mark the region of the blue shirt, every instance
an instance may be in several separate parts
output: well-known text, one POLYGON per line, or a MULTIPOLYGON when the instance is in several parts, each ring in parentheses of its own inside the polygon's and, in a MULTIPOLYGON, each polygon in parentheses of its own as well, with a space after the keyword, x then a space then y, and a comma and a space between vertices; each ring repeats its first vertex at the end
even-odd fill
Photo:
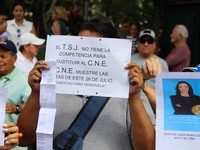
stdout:
MULTIPOLYGON (((14 105, 25 103, 28 99, 29 96, 31 92, 31 89, 28 83, 28 79, 26 75, 22 74, 19 70, 15 68, 11 73, 7 75, 0 78, 0 87, 5 88, 7 88, 8 91, 7 96, 7 102, 9 102, 14 105)), ((6 118, 5 121, 8 122, 14 122, 16 125, 19 114, 6 114, 6 118)))

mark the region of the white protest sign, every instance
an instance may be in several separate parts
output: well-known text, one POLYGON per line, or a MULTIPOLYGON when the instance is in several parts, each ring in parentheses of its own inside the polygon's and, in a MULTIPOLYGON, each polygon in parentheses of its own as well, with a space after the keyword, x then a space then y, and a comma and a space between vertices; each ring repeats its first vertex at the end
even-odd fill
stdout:
POLYGON ((49 61, 53 60, 56 61, 57 68, 56 83, 56 89, 57 93, 70 94, 101 96, 118 97, 127 98, 129 90, 128 71, 123 67, 130 62, 131 54, 131 41, 126 39, 99 38, 95 37, 66 36, 58 35, 47 36, 47 43, 45 60, 49 61))
POLYGON ((156 150, 189 150, 187 149, 195 150, 199 150, 200 132, 200 77, 200 73, 190 72, 177 72, 179 73, 171 72, 165 73, 159 73, 156 79, 156 150), (186 93, 189 93, 189 95, 186 96, 186 93))
MULTIPOLYGON (((6 103, 7 93, 7 89, 5 88, 0 88, 0 123, 2 126, 5 122, 5 111, 6 103)), ((4 134, 3 129, 3 128, 1 125, 0 129, 1 127, 0 134, 0 146, 4 145, 5 132, 4 134)))

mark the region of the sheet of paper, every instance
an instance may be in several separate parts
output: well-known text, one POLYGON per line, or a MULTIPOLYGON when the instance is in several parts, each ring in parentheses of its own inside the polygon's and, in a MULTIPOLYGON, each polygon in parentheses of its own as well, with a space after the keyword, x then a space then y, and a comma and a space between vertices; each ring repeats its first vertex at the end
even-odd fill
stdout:
POLYGON ((52 134, 53 132, 54 123, 55 119, 56 109, 48 108, 41 108, 40 110, 38 122, 37 133, 47 133, 52 134))
POLYGON ((49 84, 47 85, 51 84, 55 84, 56 82, 56 65, 55 61, 44 61, 46 62, 42 62, 46 64, 51 68, 48 70, 43 70, 42 73, 42 77, 41 84, 49 84))
POLYGON ((52 150, 49 148, 53 146, 52 145, 53 138, 51 134, 46 134, 44 133, 40 134, 42 133, 37 133, 37 150, 52 150))
POLYGON ((56 97, 55 93, 56 87, 54 83, 54 85, 52 84, 47 85, 49 84, 41 84, 40 87, 40 94, 41 92, 40 97, 40 102, 41 108, 56 108, 56 100, 55 102, 56 97))
POLYGON ((72 36, 53 35, 47 37, 47 41, 46 54, 45 59, 49 61, 50 60, 55 60, 57 65, 56 88, 57 93, 70 94, 101 96, 118 97, 127 98, 129 91, 128 70, 124 69, 125 65, 130 62, 131 54, 131 41, 126 39, 99 38, 72 36))
POLYGON ((56 103, 55 99, 56 99, 55 95, 56 85, 56 66, 55 61, 50 61, 46 62, 43 63, 47 64, 50 68, 49 70, 43 70, 42 73, 42 78, 40 86, 40 102, 41 108, 56 108, 56 103))
POLYGON ((0 115, 1 113, 0 118, 0 126, 1 124, 0 129, 0 146, 4 145, 4 141, 5 135, 3 131, 3 127, 2 126, 5 122, 5 113, 6 101, 7 93, 7 89, 3 88, 0 88, 0 115))
POLYGON ((41 108, 40 109, 39 116, 36 133, 37 133, 37 149, 44 150, 49 150, 53 148, 53 132, 55 120, 56 110, 56 65, 55 61, 47 61, 49 62, 44 62, 51 68, 48 70, 43 70, 42 73, 42 79, 40 85, 40 104, 41 108))
MULTIPOLYGON (((184 72, 175 73, 169 72, 167 73, 160 73, 156 78, 156 104, 157 108, 156 113, 156 150, 189 150, 187 149, 195 150, 199 150, 200 132, 200 97, 199 99, 200 93, 200 73, 190 72, 184 72), (190 84, 192 89, 193 89, 193 93, 195 97, 190 96, 190 98, 180 98, 179 95, 177 99, 176 87, 178 83, 183 81, 190 84)), ((185 88, 187 84, 181 84, 183 85, 177 89, 185 88)), ((189 91, 185 89, 181 91, 189 91)))

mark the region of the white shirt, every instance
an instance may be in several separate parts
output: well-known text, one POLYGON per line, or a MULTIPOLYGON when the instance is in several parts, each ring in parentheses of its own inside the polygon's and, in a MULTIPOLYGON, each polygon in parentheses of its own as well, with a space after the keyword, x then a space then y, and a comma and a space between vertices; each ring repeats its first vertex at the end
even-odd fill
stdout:
POLYGON ((7 27, 6 31, 8 32, 8 39, 11 40, 16 46, 18 50, 19 46, 19 38, 22 34, 27 32, 31 32, 33 24, 32 22, 28 21, 25 19, 23 21, 22 25, 20 26, 17 25, 15 21, 15 19, 11 19, 13 20, 8 20, 7 23, 7 27))
POLYGON ((24 57, 21 52, 17 52, 17 59, 15 63, 15 67, 19 69, 17 70, 21 70, 20 71, 28 76, 29 73, 34 66, 37 61, 37 58, 35 57, 33 58, 33 62, 32 62, 24 57))

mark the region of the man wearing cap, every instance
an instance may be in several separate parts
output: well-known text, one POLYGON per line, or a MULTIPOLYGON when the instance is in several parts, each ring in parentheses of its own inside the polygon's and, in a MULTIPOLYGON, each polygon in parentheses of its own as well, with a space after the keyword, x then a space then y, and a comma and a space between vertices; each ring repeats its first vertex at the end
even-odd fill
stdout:
POLYGON ((45 41, 45 39, 38 38, 37 36, 32 33, 25 33, 23 34, 22 34, 19 40, 19 45, 20 43, 19 51, 21 51, 17 53, 18 58, 15 64, 16 68, 20 69, 19 70, 27 75, 28 75, 30 71, 34 66, 37 61, 36 55, 38 54, 38 51, 40 47, 45 41))
MULTIPOLYGON (((150 57, 151 58, 154 58, 160 61, 161 69, 164 72, 168 72, 168 67, 166 61, 154 54, 156 46, 155 36, 155 32, 153 30, 149 29, 145 29, 141 31, 139 35, 138 46, 138 53, 132 55, 131 57, 131 61, 137 63, 140 68, 142 67, 142 63, 145 61, 151 61, 150 57)), ((155 108, 156 107, 152 106, 152 102, 149 102, 147 96, 145 95, 146 91, 148 88, 152 88, 155 89, 155 79, 153 78, 149 79, 146 79, 145 84, 145 86, 143 86, 142 90, 140 93, 142 100, 148 114, 151 119, 152 123, 155 124, 155 108)))
MULTIPOLYGON (((30 86, 29 86, 27 77, 23 74, 16 68, 15 68, 14 64, 17 58, 17 54, 16 56, 17 51, 16 47, 12 41, 8 40, 1 40, 0 43, 0 87, 2 88, 6 88, 8 92, 7 94, 6 111, 5 109, 6 115, 5 121, 8 122, 12 122, 17 123, 18 117, 24 106, 30 94, 31 90, 30 86)), ((17 147, 13 149, 16 150, 20 150, 24 149, 25 150, 26 148, 17 147)))

